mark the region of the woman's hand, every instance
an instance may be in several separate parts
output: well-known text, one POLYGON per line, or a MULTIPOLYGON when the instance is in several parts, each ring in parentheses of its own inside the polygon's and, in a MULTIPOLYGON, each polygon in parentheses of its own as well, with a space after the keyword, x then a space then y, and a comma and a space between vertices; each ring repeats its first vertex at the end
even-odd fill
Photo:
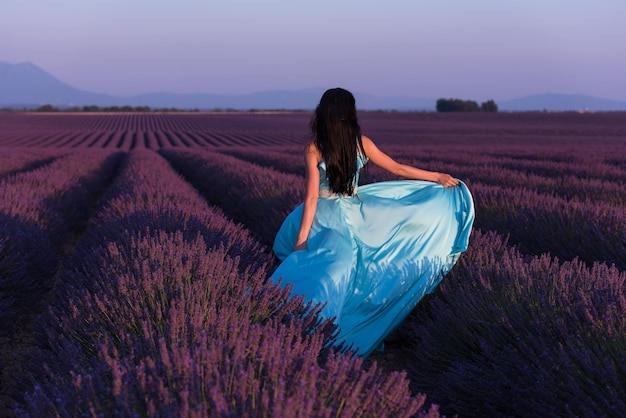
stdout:
POLYGON ((307 242, 305 241, 301 243, 296 243, 293 250, 294 252, 297 251, 306 250, 307 248, 307 242))
POLYGON ((436 176, 435 182, 445 187, 451 187, 459 185, 459 181, 453 177, 448 174, 444 173, 437 173, 436 176))

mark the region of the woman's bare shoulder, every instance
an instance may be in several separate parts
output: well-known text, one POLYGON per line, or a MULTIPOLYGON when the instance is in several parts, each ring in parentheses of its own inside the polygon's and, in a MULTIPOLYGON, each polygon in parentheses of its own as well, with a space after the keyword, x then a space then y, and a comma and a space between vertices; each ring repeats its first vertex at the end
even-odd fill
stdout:
POLYGON ((316 154, 321 155, 321 153, 314 141, 310 141, 305 147, 304 152, 305 155, 310 154, 316 154))
POLYGON ((317 151, 317 147, 315 143, 315 141, 311 140, 306 144, 305 149, 304 148, 305 153, 317 151))
POLYGON ((364 148, 366 152, 377 149, 377 148, 375 144, 369 137, 365 135, 361 135, 361 140, 364 148))
POLYGON ((321 161, 322 157, 321 151, 318 148, 314 141, 311 141, 305 146, 304 151, 304 155, 305 159, 313 158, 317 162, 321 161))

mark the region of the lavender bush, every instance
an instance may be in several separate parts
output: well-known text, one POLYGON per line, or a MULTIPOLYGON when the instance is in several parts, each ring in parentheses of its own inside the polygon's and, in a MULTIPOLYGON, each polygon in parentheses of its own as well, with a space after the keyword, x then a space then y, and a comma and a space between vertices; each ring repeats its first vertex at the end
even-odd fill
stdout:
POLYGON ((92 202, 98 197, 114 172, 120 156, 109 152, 86 151, 61 157, 48 164, 6 177, 0 181, 0 193, 3 198, 0 202, 0 317, 2 324, 0 331, 1 347, 0 351, 1 395, 10 394, 13 390, 15 381, 20 375, 21 363, 26 357, 22 346, 29 338, 28 331, 34 318, 43 309, 47 292, 53 287, 61 258, 76 235, 80 234, 89 215, 92 202))
POLYGON ((497 234, 475 231, 469 250, 440 286, 434 296, 420 304, 399 331, 408 344, 402 347, 412 386, 433 394, 434 401, 446 406, 445 411, 465 416, 488 415, 511 416, 617 416, 625 408, 626 388, 623 383, 626 376, 626 320, 623 314, 626 308, 625 273, 603 263, 588 267, 579 261, 561 262, 547 255, 530 257, 524 256, 497 234))
MULTIPOLYGON (((250 233, 241 226, 228 221, 218 207, 207 207, 206 202, 192 186, 186 183, 174 172, 166 161, 155 152, 139 149, 128 154, 118 177, 103 197, 101 207, 91 221, 90 228, 98 231, 96 240, 92 245, 99 244, 100 240, 113 241, 126 230, 135 230, 139 227, 143 232, 147 230, 173 232, 181 231, 189 239, 195 239, 198 233, 202 234, 208 246, 213 247, 225 245, 229 248, 229 255, 240 258, 241 263, 246 266, 254 264, 270 264, 273 260, 268 255, 266 249, 251 238, 250 233)), ((84 241, 91 241, 91 235, 86 235, 84 241)))
POLYGON ((268 167, 281 172, 302 176, 304 173, 304 145, 293 147, 285 147, 284 145, 279 147, 264 147, 259 150, 259 147, 233 147, 220 149, 219 152, 234 156, 235 157, 264 167, 268 167))
POLYGON ((109 151, 97 152, 87 150, 82 152, 69 154, 39 169, 14 175, 0 182, 3 198, 0 209, 6 215, 15 217, 22 221, 32 223, 43 230, 53 241, 54 245, 61 245, 67 237, 68 232, 78 219, 84 219, 91 206, 91 202, 98 194, 100 189, 110 178, 116 166, 120 154, 113 154, 109 151))
POLYGON ((453 150, 442 155, 431 150, 410 153, 405 150, 393 152, 399 160, 412 165, 432 165, 443 171, 452 172, 469 182, 505 187, 513 189, 520 188, 535 191, 539 193, 553 195, 570 200, 605 202, 619 206, 626 204, 626 190, 621 186, 626 179, 626 170, 607 162, 613 153, 609 151, 600 156, 575 153, 557 153, 548 149, 541 154, 537 153, 529 154, 520 150, 502 157, 497 151, 491 153, 480 148, 478 150, 472 149, 453 150))
POLYGON ((1 231, 0 240, 0 302, 5 305, 12 300, 11 308, 4 309, 1 314, 6 322, 5 331, 12 328, 10 318, 17 313, 30 308, 28 304, 37 300, 51 287, 58 262, 67 241, 71 239, 73 233, 78 233, 89 214, 90 202, 96 198, 113 173, 118 159, 116 154, 87 152, 80 154, 71 154, 43 167, 11 176, 0 181, 0 190, 3 198, 0 202, 1 231))
POLYGON ((269 246, 273 243, 274 236, 285 216, 303 200, 302 177, 278 172, 225 155, 208 151, 204 152, 168 149, 160 151, 185 178, 201 191, 208 201, 220 207, 231 217, 256 233, 261 242, 269 246))
POLYGON ((288 299, 288 290, 263 286, 264 271, 243 275, 235 262, 221 251, 208 252, 202 238, 190 243, 179 234, 161 234, 136 239, 126 255, 111 243, 99 270, 91 295, 84 290, 70 297, 72 316, 57 315, 52 322, 61 324, 61 333, 49 335, 58 347, 48 365, 50 372, 26 399, 25 415, 39 411, 71 416, 90 411, 107 411, 116 416, 148 415, 155 416, 291 415, 320 416, 331 414, 340 416, 379 415, 387 411, 397 416, 411 416, 424 403, 424 397, 411 398, 403 373, 387 375, 375 369, 362 370, 360 360, 332 354, 320 367, 318 356, 329 340, 330 323, 319 324, 314 313, 304 310, 300 299, 288 299), (111 273, 101 267, 105 263, 116 268, 111 273), (71 373, 51 370, 66 370, 69 364, 71 373))
POLYGON ((562 259, 571 260, 577 258, 591 265, 597 261, 614 264, 622 270, 626 268, 626 221, 623 208, 604 203, 586 202, 565 199, 520 189, 511 189, 495 186, 483 186, 476 183, 473 187, 478 216, 476 226, 483 229, 493 229, 510 235, 511 242, 519 245, 521 251, 532 254, 540 254, 548 252, 562 259))
POLYGON ((43 149, 31 149, 20 147, 8 147, 6 148, 0 148, 0 179, 7 176, 36 169, 52 162, 63 153, 58 151, 43 149))

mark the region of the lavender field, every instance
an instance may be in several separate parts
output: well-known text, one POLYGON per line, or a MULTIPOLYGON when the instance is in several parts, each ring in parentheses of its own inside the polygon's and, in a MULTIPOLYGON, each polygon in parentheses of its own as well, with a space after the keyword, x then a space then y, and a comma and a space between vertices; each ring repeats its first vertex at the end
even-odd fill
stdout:
MULTIPOLYGON (((620 416, 626 408, 626 113, 529 113, 463 114, 363 112, 359 117, 363 129, 381 148, 400 161, 431 170, 445 171, 465 181, 474 195, 477 217, 469 248, 433 295, 426 296, 386 343, 386 350, 361 360, 336 341, 333 323, 319 319, 319 310, 267 280, 277 263, 270 250, 281 221, 304 197, 302 148, 307 140, 310 113, 130 114, 0 113, 0 416, 432 416, 620 416)), ((393 179, 375 167, 367 167, 361 177, 363 183, 393 179)))

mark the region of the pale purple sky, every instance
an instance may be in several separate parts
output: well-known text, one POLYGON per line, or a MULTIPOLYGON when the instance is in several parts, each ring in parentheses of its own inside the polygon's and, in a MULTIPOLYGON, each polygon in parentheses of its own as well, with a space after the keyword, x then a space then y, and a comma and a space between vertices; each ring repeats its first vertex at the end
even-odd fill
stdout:
POLYGON ((293 90, 341 86, 360 93, 382 96, 446 97, 505 100, 532 94, 549 93, 585 94, 616 100, 626 100, 626 0, 319 0, 313 1, 273 0, 2 0, 0 16, 0 60, 11 63, 32 62, 70 85, 93 92, 126 96, 150 92, 161 92, 238 94, 277 89, 293 90))

